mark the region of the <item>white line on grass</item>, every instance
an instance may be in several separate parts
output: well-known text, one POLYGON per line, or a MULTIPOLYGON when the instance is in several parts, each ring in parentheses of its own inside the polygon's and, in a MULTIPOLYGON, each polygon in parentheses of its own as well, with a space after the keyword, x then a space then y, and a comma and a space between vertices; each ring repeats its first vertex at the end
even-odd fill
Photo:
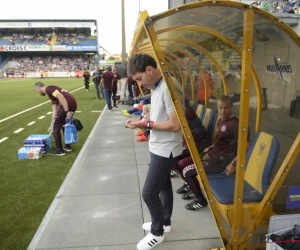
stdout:
MULTIPOLYGON (((50 102, 50 100, 45 102, 44 102, 38 105, 32 107, 28 109, 22 111, 13 115, 8 117, 1 120, 0 119, 0 123, 1 123, 12 118, 24 113, 34 109, 43 105, 50 102)), ((72 93, 84 88, 85 87, 81 87, 81 88, 76 89, 70 92, 71 93, 72 93)))
POLYGON ((29 123, 26 125, 30 126, 34 124, 35 123, 37 122, 33 121, 29 123))
POLYGON ((38 119, 42 119, 46 117, 45 116, 42 116, 38 117, 38 119))
POLYGON ((53 113, 54 112, 48 112, 47 115, 49 115, 53 113))
POLYGON ((8 139, 10 137, 5 137, 1 139, 0 138, 0 143, 1 143, 8 139))
POLYGON ((19 129, 13 132, 14 133, 18 133, 22 131, 23 130, 25 129, 23 128, 19 128, 19 129))

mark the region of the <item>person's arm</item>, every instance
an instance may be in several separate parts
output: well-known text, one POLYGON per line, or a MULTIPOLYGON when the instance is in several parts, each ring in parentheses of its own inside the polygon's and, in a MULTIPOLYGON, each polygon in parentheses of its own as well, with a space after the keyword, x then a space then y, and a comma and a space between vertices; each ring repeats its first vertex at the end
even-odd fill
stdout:
MULTIPOLYGON (((225 170, 226 174, 227 175, 229 176, 235 173, 236 171, 237 155, 232 161, 232 162, 228 164, 225 170)), ((248 143, 247 141, 246 150, 248 150, 249 145, 249 141, 248 143)))
POLYGON ((212 145, 206 148, 205 148, 203 152, 206 153, 215 145, 213 143, 212 145))
POLYGON ((137 121, 127 120, 126 122, 126 126, 133 129, 136 128, 144 128, 157 130, 164 131, 173 131, 173 132, 181 130, 181 127, 176 114, 177 113, 173 112, 168 114, 169 119, 167 121, 157 122, 144 120, 144 121, 141 120, 137 121))
POLYGON ((56 97, 59 101, 63 107, 64 111, 66 112, 66 116, 69 118, 72 117, 72 116, 68 109, 68 104, 64 96, 62 95, 64 94, 58 93, 56 96, 56 97))

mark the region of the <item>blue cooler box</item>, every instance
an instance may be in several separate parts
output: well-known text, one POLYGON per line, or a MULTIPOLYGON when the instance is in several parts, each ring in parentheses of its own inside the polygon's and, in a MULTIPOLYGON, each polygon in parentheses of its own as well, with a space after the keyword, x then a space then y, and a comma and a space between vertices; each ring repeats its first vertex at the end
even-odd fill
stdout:
POLYGON ((40 159, 42 156, 43 155, 41 151, 41 147, 23 147, 18 150, 18 156, 19 160, 32 159, 40 159))
POLYGON ((52 148, 52 140, 51 135, 47 134, 32 134, 34 135, 30 135, 27 139, 24 140, 24 147, 40 147, 42 153, 46 153, 48 151, 52 148))

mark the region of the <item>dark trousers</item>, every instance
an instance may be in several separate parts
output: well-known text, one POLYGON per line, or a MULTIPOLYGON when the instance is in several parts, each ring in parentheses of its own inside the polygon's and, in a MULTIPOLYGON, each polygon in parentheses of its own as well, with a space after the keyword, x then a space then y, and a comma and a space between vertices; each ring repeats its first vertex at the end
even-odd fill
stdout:
POLYGON ((88 91, 89 87, 89 80, 87 79, 88 80, 84 80, 85 85, 85 89, 87 89, 88 91))
POLYGON ((163 225, 171 225, 171 217, 173 209, 173 196, 172 185, 170 175, 171 168, 176 164, 177 158, 173 158, 172 153, 169 158, 163 157, 150 153, 151 160, 142 193, 143 198, 148 207, 151 217, 152 224, 151 227, 151 233, 154 235, 159 236, 164 234, 163 225))
MULTIPOLYGON (((181 176, 187 183, 190 188, 195 195, 198 200, 202 201, 206 200, 201 190, 199 182, 196 176, 198 174, 191 156, 188 157, 181 160, 180 160, 177 167, 179 172, 181 176)), ((227 165, 229 164, 230 160, 217 161, 213 160, 210 156, 206 154, 203 158, 202 163, 206 174, 212 174, 219 173, 223 172, 226 168, 227 165)))
MULTIPOLYGON (((63 149, 62 142, 61 129, 64 133, 64 129, 63 125, 65 125, 66 121, 66 114, 63 108, 62 107, 58 109, 56 116, 56 118, 53 125, 53 134, 52 132, 55 142, 56 146, 56 150, 57 149, 62 151, 63 149)), ((74 113, 76 109, 75 107, 72 112, 74 113)), ((69 108, 71 112, 71 107, 69 107, 69 108)), ((66 146, 69 146, 67 143, 66 146)))
MULTIPOLYGON (((101 99, 100 94, 99 88, 100 82, 94 82, 96 93, 97 98, 100 99, 101 99)), ((103 97, 103 92, 102 95, 103 97)))
POLYGON ((116 100, 117 88, 112 88, 112 93, 113 105, 116 106, 116 100))
POLYGON ((128 87, 129 96, 132 100, 133 98, 132 86, 128 86, 128 87))

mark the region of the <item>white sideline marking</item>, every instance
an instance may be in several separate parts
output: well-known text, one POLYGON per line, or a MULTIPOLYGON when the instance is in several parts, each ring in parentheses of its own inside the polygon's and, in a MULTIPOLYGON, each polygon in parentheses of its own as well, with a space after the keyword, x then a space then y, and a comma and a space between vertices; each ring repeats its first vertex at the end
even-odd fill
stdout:
POLYGON ((13 132, 14 133, 18 133, 22 131, 23 130, 25 129, 23 128, 19 128, 19 129, 13 132))
MULTIPOLYGON (((0 119, 0 123, 1 123, 7 120, 17 116, 24 113, 34 109, 43 105, 50 102, 50 100, 45 102, 44 102, 31 108, 24 110, 13 115, 8 117, 1 120, 0 119)), ((79 90, 85 88, 83 87, 76 89, 70 92, 71 93, 72 93, 79 90)))
POLYGON ((8 139, 10 137, 5 137, 1 139, 0 138, 0 143, 1 143, 8 139))
POLYGON ((28 109, 15 114, 9 117, 5 118, 1 120, 0 119, 0 123, 12 118, 24 113, 34 109, 43 105, 50 102, 50 101, 50 100, 43 103, 40 104, 28 109))
POLYGON ((45 118, 45 116, 41 116, 37 119, 41 119, 45 118))
POLYGON ((49 115, 53 113, 54 112, 48 112, 47 115, 49 115))
POLYGON ((36 122, 34 121, 31 122, 26 125, 30 126, 34 124, 36 122))

